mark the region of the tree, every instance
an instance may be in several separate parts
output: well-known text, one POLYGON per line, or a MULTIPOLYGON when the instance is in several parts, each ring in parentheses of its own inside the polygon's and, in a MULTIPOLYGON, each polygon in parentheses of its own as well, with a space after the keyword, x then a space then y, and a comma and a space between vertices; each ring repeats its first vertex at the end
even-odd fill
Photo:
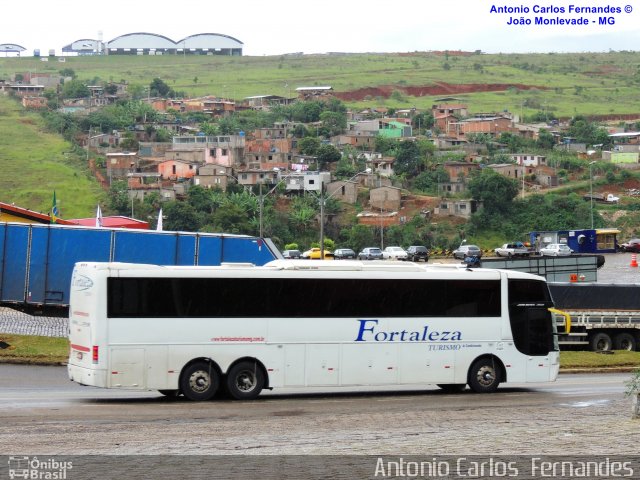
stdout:
POLYGON ((186 202, 174 201, 170 202, 167 202, 163 208, 163 212, 166 216, 166 220, 163 225, 166 230, 177 231, 185 231, 194 232, 199 230, 200 226, 197 213, 193 206, 186 202))
POLYGON ((508 212, 511 208, 513 200, 517 195, 519 190, 517 181, 506 177, 497 173, 493 170, 489 168, 485 168, 471 177, 468 183, 468 188, 473 198, 482 201, 483 205, 483 209, 488 215, 508 212))
POLYGON ((538 139, 536 140, 536 144, 539 148, 548 149, 552 149, 556 143, 555 138, 549 131, 545 129, 541 129, 538 134, 538 139))
POLYGON ((341 159, 341 154, 339 150, 334 146, 330 144, 323 144, 318 148, 316 153, 319 166, 319 169, 322 169, 327 163, 331 163, 336 162, 341 159))
POLYGON ((416 130, 419 135, 420 131, 424 129, 431 129, 434 124, 434 119, 433 115, 429 112, 423 112, 417 114, 413 116, 412 121, 412 125, 416 130))
POLYGON ((410 175, 416 175, 418 172, 422 165, 420 152, 415 142, 409 141, 399 142, 396 158, 394 164, 394 172, 399 175, 405 174, 410 175))
POLYGON ((602 144, 604 146, 611 144, 611 140, 606 130, 592 122, 588 121, 584 116, 576 116, 571 120, 568 135, 575 138, 577 142, 592 145, 602 144))
POLYGON ((324 129, 326 130, 328 136, 333 136, 337 135, 341 133, 346 129, 347 125, 347 121, 346 114, 337 112, 329 111, 324 111, 320 116, 320 120, 322 121, 324 129))
POLYGON ((217 209, 212 218, 215 229, 220 232, 239 234, 252 234, 253 230, 250 219, 247 214, 247 211, 243 209, 240 205, 234 203, 228 202, 221 208, 217 209))
POLYGON ((139 147, 139 143, 131 132, 127 132, 124 136, 124 138, 119 142, 119 146, 124 150, 133 152, 137 151, 139 147))
POLYGON ((109 190, 109 208, 121 215, 126 215, 130 213, 130 202, 128 194, 128 186, 126 181, 122 180, 113 181, 109 190))
POLYGON ((375 139, 374 147, 377 152, 379 152, 383 155, 393 155, 395 152, 398 145, 398 141, 392 138, 384 137, 378 134, 375 139))
POLYGON ((298 141, 298 148, 301 154, 306 155, 316 155, 317 152, 320 146, 320 140, 315 137, 306 137, 298 141))
POLYGON ((154 78, 152 82, 150 83, 149 88, 150 89, 149 94, 151 96, 158 97, 171 97, 175 96, 175 92, 163 80, 159 78, 154 78))
POLYGON ((64 83, 62 90, 62 94, 63 98, 82 98, 89 97, 91 94, 87 86, 81 81, 76 79, 73 79, 69 81, 64 83))

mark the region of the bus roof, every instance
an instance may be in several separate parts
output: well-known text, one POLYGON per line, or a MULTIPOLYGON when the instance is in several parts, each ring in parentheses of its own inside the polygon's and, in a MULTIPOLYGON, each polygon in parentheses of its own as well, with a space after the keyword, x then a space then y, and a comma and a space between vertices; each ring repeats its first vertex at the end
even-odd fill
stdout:
POLYGON ((162 266, 156 265, 113 262, 78 262, 75 267, 92 268, 96 270, 109 270, 112 274, 123 276, 158 275, 164 277, 172 275, 188 276, 217 275, 224 271, 232 276, 245 276, 253 274, 262 276, 277 272, 289 272, 293 275, 315 272, 325 277, 332 277, 339 273, 343 275, 356 274, 388 275, 399 278, 405 275, 415 278, 424 273, 431 277, 440 275, 447 278, 457 278, 464 277, 481 280, 496 279, 503 275, 512 278, 546 280, 542 277, 521 271, 480 268, 469 268, 461 264, 421 264, 409 262, 383 260, 373 261, 346 260, 332 261, 308 260, 287 260, 282 259, 272 261, 261 267, 250 263, 224 263, 219 266, 162 266))

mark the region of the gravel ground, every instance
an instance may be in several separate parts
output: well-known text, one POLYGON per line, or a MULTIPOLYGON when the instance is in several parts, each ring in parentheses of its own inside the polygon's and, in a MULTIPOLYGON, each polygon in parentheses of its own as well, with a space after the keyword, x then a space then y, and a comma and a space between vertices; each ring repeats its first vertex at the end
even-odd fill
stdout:
POLYGON ((47 317, 33 316, 8 308, 0 307, 0 333, 56 337, 68 337, 68 319, 60 317, 47 317))

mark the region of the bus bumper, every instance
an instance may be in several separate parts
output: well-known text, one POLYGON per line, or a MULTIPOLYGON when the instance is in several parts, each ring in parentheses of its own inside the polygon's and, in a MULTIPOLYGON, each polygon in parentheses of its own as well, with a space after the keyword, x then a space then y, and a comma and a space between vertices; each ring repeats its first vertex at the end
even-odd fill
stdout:
POLYGON ((70 380, 82 385, 100 387, 106 387, 106 371, 78 366, 79 365, 68 364, 68 375, 70 380))

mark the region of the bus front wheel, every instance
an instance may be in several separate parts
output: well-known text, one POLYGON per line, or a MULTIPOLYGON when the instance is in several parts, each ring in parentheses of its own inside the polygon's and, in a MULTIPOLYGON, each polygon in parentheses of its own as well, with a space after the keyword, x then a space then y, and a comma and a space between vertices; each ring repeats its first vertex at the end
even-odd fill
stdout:
POLYGON ((500 368, 493 358, 488 357, 479 359, 473 363, 469 371, 468 379, 468 383, 471 389, 477 393, 490 393, 496 391, 501 381, 500 374, 500 368))
POLYGON ((231 368, 227 374, 226 389, 229 395, 233 398, 239 400, 247 400, 256 398, 263 389, 265 381, 264 375, 261 367, 255 362, 240 362, 231 368))
POLYGON ((219 385, 219 376, 214 366, 209 362, 195 362, 187 367, 182 374, 180 384, 184 396, 190 400, 197 401, 205 401, 211 399, 217 392, 219 385))

